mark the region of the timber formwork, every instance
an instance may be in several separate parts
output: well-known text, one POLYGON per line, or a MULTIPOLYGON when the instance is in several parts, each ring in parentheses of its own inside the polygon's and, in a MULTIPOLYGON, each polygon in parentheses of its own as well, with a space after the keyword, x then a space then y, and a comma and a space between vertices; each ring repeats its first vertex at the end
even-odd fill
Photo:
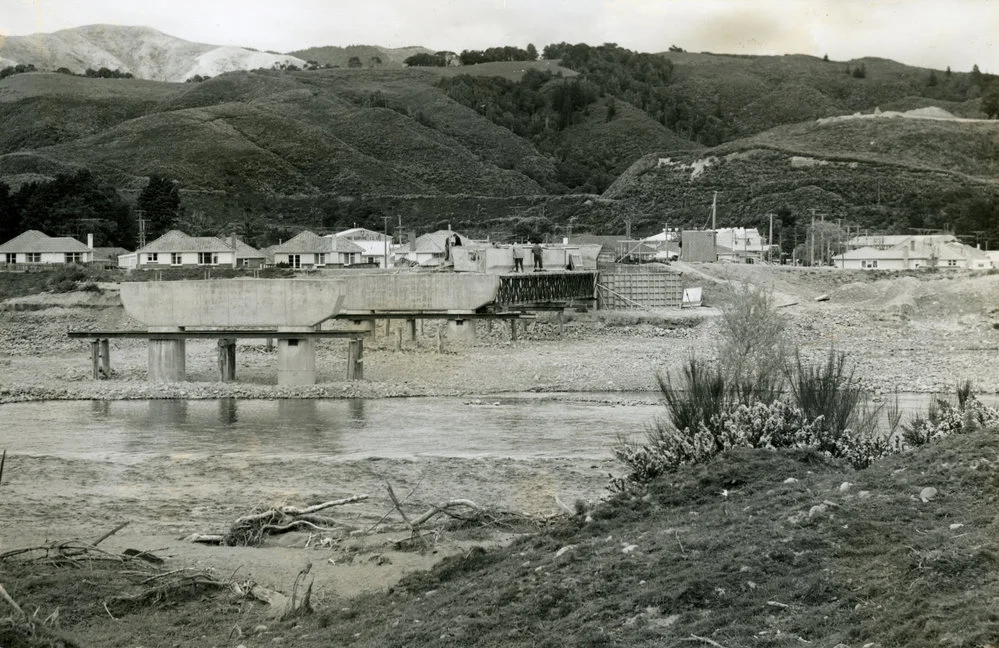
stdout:
POLYGON ((669 268, 654 264, 630 266, 620 265, 600 272, 597 289, 598 309, 631 309, 682 308, 683 290, 681 274, 669 268))

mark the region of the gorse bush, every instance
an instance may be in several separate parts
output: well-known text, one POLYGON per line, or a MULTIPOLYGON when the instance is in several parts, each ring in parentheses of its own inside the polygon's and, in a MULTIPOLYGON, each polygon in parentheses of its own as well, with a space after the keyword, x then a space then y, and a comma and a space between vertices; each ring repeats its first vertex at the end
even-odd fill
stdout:
POLYGON ((729 449, 742 447, 759 448, 814 448, 829 456, 845 458, 860 469, 900 448, 890 435, 877 435, 877 411, 866 408, 867 396, 855 379, 844 354, 831 350, 823 364, 807 364, 796 351, 792 362, 788 357, 785 327, 769 293, 743 287, 722 313, 717 363, 710 363, 690 357, 676 374, 660 373, 657 377, 665 405, 665 414, 646 432, 644 443, 620 439, 614 455, 631 470, 628 475, 612 480, 611 489, 621 491, 641 485, 681 465, 701 462, 729 449), (785 383, 790 387, 788 394, 782 393, 785 383))
POLYGON ((852 431, 869 437, 876 433, 879 408, 872 411, 866 407, 867 397, 866 391, 854 380, 854 370, 848 366, 844 353, 830 349, 825 362, 817 365, 811 365, 803 362, 799 352, 795 353, 794 363, 788 365, 786 372, 792 398, 808 419, 818 422, 818 450, 832 453, 839 445, 842 437, 852 431))
POLYGON ((785 367, 789 349, 786 321, 776 308, 772 292, 758 289, 744 284, 736 288, 732 299, 722 306, 722 314, 719 320, 719 340, 716 351, 720 368, 732 385, 730 393, 735 395, 744 403, 760 400, 766 402, 776 399, 783 389, 785 367))
POLYGON ((917 447, 954 434, 966 433, 985 428, 999 428, 999 410, 985 405, 973 395, 970 383, 966 382, 957 388, 957 406, 944 399, 936 399, 931 402, 925 415, 921 414, 915 415, 909 423, 902 425, 902 437, 903 447, 917 447))

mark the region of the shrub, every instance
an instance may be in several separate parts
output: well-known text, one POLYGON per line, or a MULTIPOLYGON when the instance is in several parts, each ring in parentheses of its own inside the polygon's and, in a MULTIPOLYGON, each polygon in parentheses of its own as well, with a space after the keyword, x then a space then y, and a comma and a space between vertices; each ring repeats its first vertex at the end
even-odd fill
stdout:
POLYGON ((817 429, 817 448, 822 451, 835 453, 843 437, 852 431, 865 437, 873 437, 876 432, 878 409, 871 411, 866 408, 867 394, 854 380, 854 370, 848 367, 844 353, 831 349, 824 364, 810 365, 803 363, 799 352, 795 352, 795 362, 786 369, 793 401, 804 413, 807 419, 819 422, 817 429))
POLYGON ((955 434, 972 432, 979 429, 999 426, 999 410, 985 405, 974 396, 969 381, 957 387, 957 396, 958 404, 955 406, 945 399, 937 399, 931 402, 925 415, 915 415, 909 423, 902 426, 902 440, 905 447, 916 447, 955 434))
POLYGON ((772 292, 742 285, 722 308, 719 327, 720 340, 716 350, 719 363, 723 372, 735 388, 734 392, 741 402, 748 403, 757 400, 768 402, 775 400, 783 389, 783 372, 788 355, 788 347, 785 318, 777 311, 772 292))

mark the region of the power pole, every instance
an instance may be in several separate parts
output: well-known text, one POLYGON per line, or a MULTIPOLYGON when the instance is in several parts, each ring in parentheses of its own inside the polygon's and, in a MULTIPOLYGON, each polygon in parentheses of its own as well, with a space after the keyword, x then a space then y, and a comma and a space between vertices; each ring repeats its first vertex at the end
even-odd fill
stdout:
POLYGON ((814 266, 814 259, 815 237, 815 229, 814 231, 815 219, 814 208, 812 208, 811 226, 810 239, 810 267, 814 266))
POLYGON ((769 262, 772 263, 772 256, 773 234, 773 220, 774 214, 770 212, 769 217, 769 234, 768 253, 767 257, 769 262))
POLYGON ((384 226, 384 236, 385 234, 384 245, 385 251, 384 258, 384 268, 388 269, 389 265, 389 247, 388 224, 389 219, 390 221, 390 216, 383 216, 384 226))
POLYGON ((146 246, 146 236, 144 210, 138 209, 136 211, 136 215, 138 223, 138 245, 140 249, 146 246))
POLYGON ((712 210, 712 230, 716 232, 716 215, 717 191, 715 191, 713 195, 712 210))

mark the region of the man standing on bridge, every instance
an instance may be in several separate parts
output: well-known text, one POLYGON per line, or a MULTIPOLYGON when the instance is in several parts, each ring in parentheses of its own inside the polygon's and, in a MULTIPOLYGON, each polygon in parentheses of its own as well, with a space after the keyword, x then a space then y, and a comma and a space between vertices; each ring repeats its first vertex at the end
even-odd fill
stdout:
POLYGON ((524 258, 524 250, 518 243, 514 243, 512 247, 512 253, 514 264, 514 272, 523 272, 524 270, 523 262, 524 258))
POLYGON ((543 270, 543 251, 539 242, 535 242, 532 248, 532 253, 534 264, 534 271, 543 270))

